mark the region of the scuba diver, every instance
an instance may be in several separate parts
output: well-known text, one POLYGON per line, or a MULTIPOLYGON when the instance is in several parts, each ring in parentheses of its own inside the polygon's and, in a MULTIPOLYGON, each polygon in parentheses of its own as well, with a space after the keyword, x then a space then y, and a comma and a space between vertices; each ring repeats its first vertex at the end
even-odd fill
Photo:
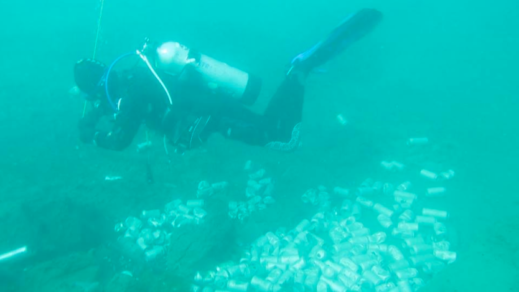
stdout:
POLYGON ((382 19, 382 13, 373 9, 362 9, 347 18, 322 41, 292 59, 284 80, 271 99, 263 115, 257 114, 246 107, 255 103, 261 88, 261 80, 257 77, 227 65, 175 42, 167 42, 157 45, 147 42, 143 49, 120 57, 108 66, 89 58, 75 63, 74 74, 76 85, 94 106, 79 122, 80 138, 83 143, 92 143, 100 147, 113 150, 122 150, 129 146, 143 122, 150 128, 164 134, 164 140, 182 151, 195 148, 207 140, 210 135, 218 133, 227 138, 283 151, 294 150, 299 144, 299 135, 304 97, 304 81, 312 71, 335 57, 351 44, 368 34, 382 19), (137 65, 127 71, 116 71, 112 68, 123 58, 135 55, 139 57, 137 65), (111 131, 101 131, 97 126, 102 118, 112 114, 113 118, 111 131))

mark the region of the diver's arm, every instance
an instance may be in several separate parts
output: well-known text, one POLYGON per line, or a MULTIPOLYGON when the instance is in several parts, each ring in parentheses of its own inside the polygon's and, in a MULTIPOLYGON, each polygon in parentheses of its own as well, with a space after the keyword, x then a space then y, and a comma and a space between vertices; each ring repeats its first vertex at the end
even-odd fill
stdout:
POLYGON ((146 107, 130 99, 123 99, 119 104, 119 110, 115 115, 114 124, 110 132, 102 131, 96 132, 93 139, 94 144, 102 148, 119 151, 123 150, 129 146, 143 121, 146 107))

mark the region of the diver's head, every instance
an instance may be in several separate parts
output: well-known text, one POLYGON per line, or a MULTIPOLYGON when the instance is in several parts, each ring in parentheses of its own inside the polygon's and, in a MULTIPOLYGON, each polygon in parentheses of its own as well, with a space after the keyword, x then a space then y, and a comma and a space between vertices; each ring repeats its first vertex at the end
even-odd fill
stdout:
POLYGON ((74 76, 75 82, 77 86, 83 93, 87 94, 90 98, 94 98, 100 92, 103 85, 103 81, 106 70, 106 66, 100 62, 90 59, 82 59, 75 64, 74 69, 74 76))
MULTIPOLYGON (((107 67, 102 63, 92 59, 82 59, 75 64, 74 69, 74 77, 77 87, 88 96, 87 98, 91 100, 95 100, 105 96, 105 82, 107 82, 107 67)), ((115 72, 111 72, 109 77, 110 95, 118 86, 118 76, 115 72)))

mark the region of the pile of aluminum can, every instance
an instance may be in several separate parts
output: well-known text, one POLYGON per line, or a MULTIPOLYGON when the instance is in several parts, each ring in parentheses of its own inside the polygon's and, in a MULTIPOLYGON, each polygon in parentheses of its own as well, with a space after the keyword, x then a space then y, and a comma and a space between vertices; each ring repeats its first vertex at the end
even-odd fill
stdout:
MULTIPOLYGON (((295 291, 342 292, 353 291, 398 292, 417 291, 447 265, 455 261, 457 256, 456 252, 452 251, 447 224, 449 213, 442 209, 433 208, 430 204, 438 205, 438 197, 445 196, 446 188, 439 183, 454 178, 455 172, 450 170, 436 174, 428 170, 420 170, 426 184, 434 182, 433 186, 425 188, 423 192, 409 181, 396 184, 368 179, 353 191, 339 187, 330 190, 323 186, 308 190, 302 197, 303 202, 318 206, 318 211, 310 218, 304 219, 291 230, 280 228, 274 232, 269 232, 255 240, 238 260, 221 264, 211 271, 196 273, 192 287, 192 292, 240 292, 253 291, 262 292, 295 291)), ((380 164, 388 170, 401 171, 407 169, 402 163, 386 161, 380 164)), ((425 182, 418 182, 422 187, 425 182)))
POLYGON ((319 209, 325 210, 331 207, 332 199, 335 200, 338 198, 348 198, 351 192, 347 189, 339 187, 335 187, 331 193, 327 188, 323 186, 319 186, 319 187, 307 190, 302 196, 301 198, 304 203, 308 203, 321 208, 319 209))
POLYGON ((265 177, 266 172, 265 169, 259 169, 253 172, 252 163, 248 161, 244 169, 249 172, 247 186, 245 191, 246 201, 229 201, 229 210, 228 214, 230 218, 242 221, 249 217, 254 212, 266 209, 268 205, 275 203, 275 200, 272 196, 274 185, 272 179, 269 177, 265 177))
POLYGON ((225 190, 228 186, 228 182, 224 181, 215 183, 210 183, 206 181, 201 181, 198 186, 197 194, 197 198, 204 198, 212 196, 214 193, 220 191, 225 190))
POLYGON ((147 262, 153 262, 165 256, 169 242, 170 235, 174 228, 176 228, 187 225, 197 225, 203 223, 205 217, 207 216, 207 212, 203 209, 204 203, 204 199, 188 200, 184 203, 182 200, 178 199, 166 204, 163 211, 158 209, 154 210, 146 210, 142 211, 140 218, 129 216, 124 222, 120 223, 115 226, 115 231, 122 234, 118 239, 118 242, 124 250, 126 254, 130 253, 131 258, 143 259, 147 262))

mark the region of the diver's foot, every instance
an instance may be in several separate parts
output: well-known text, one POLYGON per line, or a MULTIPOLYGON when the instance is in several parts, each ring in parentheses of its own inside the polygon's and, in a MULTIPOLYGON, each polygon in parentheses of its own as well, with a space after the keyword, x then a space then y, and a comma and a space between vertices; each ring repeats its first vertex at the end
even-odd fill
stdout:
POLYGON ((350 45, 363 37, 373 30, 382 19, 382 13, 374 9, 363 9, 346 18, 340 25, 333 30, 327 38, 319 42, 310 49, 296 56, 291 62, 291 67, 287 73, 288 76, 294 72, 301 72, 307 74, 316 68, 324 64, 342 52, 350 45))

